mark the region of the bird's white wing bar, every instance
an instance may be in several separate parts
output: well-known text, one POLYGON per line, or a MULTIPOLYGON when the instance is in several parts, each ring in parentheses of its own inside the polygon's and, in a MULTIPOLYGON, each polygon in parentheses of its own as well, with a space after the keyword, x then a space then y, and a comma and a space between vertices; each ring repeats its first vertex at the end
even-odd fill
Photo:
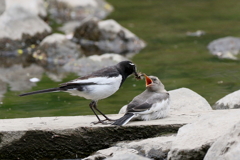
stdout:
POLYGON ((117 82, 121 82, 122 80, 122 76, 120 75, 116 77, 96 77, 85 79, 77 79, 73 81, 69 82, 66 83, 71 84, 69 83, 78 84, 76 83, 80 84, 89 83, 104 84, 112 84, 117 82))

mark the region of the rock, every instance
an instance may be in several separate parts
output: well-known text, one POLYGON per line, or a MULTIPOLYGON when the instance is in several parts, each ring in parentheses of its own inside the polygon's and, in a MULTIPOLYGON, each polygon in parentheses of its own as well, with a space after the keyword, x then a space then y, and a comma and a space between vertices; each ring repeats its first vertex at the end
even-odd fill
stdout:
POLYGON ((67 39, 65 35, 55 33, 53 34, 48 36, 44 38, 37 49, 33 54, 33 57, 45 65, 45 67, 47 63, 49 67, 50 66, 54 67, 54 65, 63 65, 69 62, 69 61, 73 61, 77 59, 82 56, 80 49, 80 46, 74 43, 67 39))
POLYGON ((30 0, 32 1, 26 0, 5 0, 6 2, 6 10, 10 9, 8 8, 16 7, 20 7, 29 12, 33 15, 39 16, 41 17, 45 17, 47 16, 47 12, 45 7, 44 0, 30 0))
POLYGON ((167 157, 168 152, 170 151, 171 145, 175 138, 175 136, 159 136, 161 137, 150 138, 142 140, 127 142, 121 142, 116 144, 117 148, 118 147, 137 150, 139 155, 143 155, 142 156, 154 159, 166 159, 167 157))
POLYGON ((20 7, 11 7, 6 10, 0 17, 0 49, 1 51, 10 50, 16 50, 20 48, 24 48, 32 44, 36 44, 38 43, 46 36, 51 32, 51 28, 41 19, 38 16, 34 15, 20 7))
POLYGON ((208 48, 212 55, 218 56, 218 58, 224 59, 230 59, 234 60, 238 59, 237 56, 239 54, 240 46, 240 38, 232 37, 223 37, 225 38, 220 38, 213 41, 209 43, 208 48))
POLYGON ((105 160, 151 160, 151 159, 137 155, 133 153, 120 153, 122 154, 117 154, 110 158, 106 158, 105 160))
MULTIPOLYGON (((212 110, 211 106, 209 104, 206 100, 206 99, 201 96, 195 92, 187 88, 181 88, 175 90, 169 91, 170 97, 170 115, 173 114, 192 113, 199 113, 203 111, 207 111, 212 110)), ((125 106, 120 109, 119 114, 124 114, 127 106, 125 106)))
MULTIPOLYGON (((118 127, 100 124, 96 125, 90 123, 97 120, 95 116, 83 116, 61 117, 41 117, 31 118, 9 119, 1 119, 0 122, 0 159, 70 159, 86 157, 100 149, 108 148, 112 145, 119 141, 142 139, 153 137, 163 134, 175 134, 179 128, 186 123, 193 122, 193 117, 198 118, 192 114, 190 117, 187 115, 183 115, 180 120, 175 120, 174 116, 166 121, 159 121, 151 122, 147 121, 141 122, 141 125, 134 123, 130 126, 126 127, 118 127)), ((115 118, 119 115, 107 115, 111 118, 115 118)))
POLYGON ((217 139, 217 141, 213 143, 213 144, 208 151, 205 157, 204 156, 204 160, 239 160, 240 158, 240 137, 240 122, 239 122, 235 125, 229 130, 227 134, 224 135, 217 139))
POLYGON ((75 20, 76 21, 81 21, 89 17, 96 17, 100 19, 103 19, 109 14, 113 11, 113 7, 108 3, 104 0, 49 0, 49 12, 51 17, 59 23, 61 23, 75 20))
POLYGON ((240 108, 240 90, 239 90, 237 91, 236 91, 227 95, 216 102, 212 107, 214 109, 236 109, 240 108))
POLYGON ((0 15, 4 12, 6 7, 6 3, 5 0, 1 0, 0 3, 0 15))
POLYGON ((81 26, 82 22, 78 21, 70 21, 65 23, 64 23, 62 27, 58 28, 59 31, 61 31, 66 35, 67 39, 72 39, 73 37, 74 32, 76 28, 81 26))
POLYGON ((207 100, 197 93, 187 88, 179 88, 181 89, 177 89, 169 91, 170 97, 170 113, 182 113, 186 112, 191 113, 199 113, 203 111, 207 111, 212 110, 211 106, 210 105, 207 101, 207 100))
POLYGON ((91 73, 101 68, 114 65, 121 61, 126 60, 128 60, 127 59, 120 55, 114 54, 105 54, 98 56, 99 55, 95 55, 87 57, 83 57, 83 58, 72 61, 64 65, 63 68, 66 72, 72 72, 76 73, 80 76, 87 75, 85 74, 91 73))
POLYGON ((83 159, 84 160, 92 160, 103 159, 107 158, 114 157, 116 158, 116 154, 119 158, 120 156, 118 155, 124 155, 130 153, 134 154, 135 155, 139 152, 133 149, 131 149, 116 147, 109 147, 111 148, 103 149, 98 151, 92 155, 83 159))
POLYGON ((94 53, 102 54, 107 52, 108 53, 110 52, 122 54, 132 53, 137 53, 146 46, 145 42, 140 39, 135 35, 125 28, 120 25, 115 21, 111 19, 109 20, 99 21, 95 19, 86 22, 76 29, 74 35, 74 40, 78 43, 80 43, 83 49, 87 55, 96 54, 94 53))
POLYGON ((32 78, 36 78, 41 79, 42 75, 44 71, 42 68, 36 65, 32 64, 31 66, 23 68, 22 65, 14 65, 9 68, 0 68, 0 80, 10 85, 10 90, 15 91, 19 91, 28 90, 32 88, 34 86, 36 86, 36 83, 29 80, 32 78))
POLYGON ((149 138, 148 139, 132 141, 130 142, 120 142, 115 145, 114 146, 107 149, 100 150, 95 153, 92 155, 84 159, 85 160, 93 160, 102 158, 116 157, 120 157, 120 155, 123 155, 128 153, 132 153, 149 158, 156 159, 166 159, 168 151, 170 150, 171 144, 174 139, 174 136, 165 136, 161 137, 149 138))
POLYGON ((198 120, 190 124, 188 124, 180 128, 175 139, 172 144, 171 150, 168 154, 168 160, 188 160, 192 159, 197 160, 202 160, 207 152, 207 151, 216 140, 220 137, 228 133, 231 128, 239 121, 240 110, 214 110, 200 116, 198 120))

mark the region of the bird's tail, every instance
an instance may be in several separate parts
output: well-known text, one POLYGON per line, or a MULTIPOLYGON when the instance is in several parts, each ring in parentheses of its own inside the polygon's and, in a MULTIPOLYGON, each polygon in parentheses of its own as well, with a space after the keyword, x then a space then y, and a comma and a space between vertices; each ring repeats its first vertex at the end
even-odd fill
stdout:
POLYGON ((58 88, 51 88, 49 89, 40 90, 36 91, 22 94, 18 95, 21 96, 25 96, 29 95, 42 93, 53 92, 60 91, 60 89, 58 88))
POLYGON ((124 116, 114 122, 112 125, 115 125, 122 126, 128 123, 134 116, 134 114, 132 113, 126 113, 124 116))

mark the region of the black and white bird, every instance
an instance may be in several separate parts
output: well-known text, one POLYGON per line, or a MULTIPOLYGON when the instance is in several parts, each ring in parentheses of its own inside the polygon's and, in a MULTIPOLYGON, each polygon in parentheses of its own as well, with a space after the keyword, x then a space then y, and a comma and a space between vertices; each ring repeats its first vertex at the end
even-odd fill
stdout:
POLYGON ((164 86, 160 80, 155 76, 148 76, 144 74, 145 79, 146 83, 146 90, 139 95, 135 97, 134 98, 127 106, 125 115, 119 119, 115 121, 112 125, 117 125, 121 126, 127 124, 130 120, 134 119, 145 120, 145 121, 158 119, 166 117, 168 115, 169 107, 169 93, 166 91, 164 86))
POLYGON ((25 96, 35 94, 51 92, 60 92, 58 91, 69 92, 71 95, 83 97, 86 99, 88 99, 92 100, 90 104, 89 105, 91 109, 96 116, 98 120, 95 124, 99 123, 103 123, 107 120, 111 120, 97 108, 97 101, 108 97, 115 93, 120 87, 129 75, 135 74, 135 78, 140 79, 140 77, 137 72, 135 64, 130 61, 123 61, 113 66, 107 67, 94 72, 89 75, 84 76, 62 84, 60 84, 60 87, 53 88, 36 91, 22 94, 18 96, 25 96), (97 114, 96 111, 100 113, 101 115, 105 117, 105 120, 101 120, 97 114))

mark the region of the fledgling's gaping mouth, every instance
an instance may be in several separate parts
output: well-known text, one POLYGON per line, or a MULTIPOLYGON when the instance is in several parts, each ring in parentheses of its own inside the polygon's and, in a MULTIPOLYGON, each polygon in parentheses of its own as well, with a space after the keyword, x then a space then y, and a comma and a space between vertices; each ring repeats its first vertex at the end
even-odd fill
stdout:
POLYGON ((151 86, 153 82, 151 78, 150 78, 145 74, 143 74, 145 78, 146 83, 146 87, 151 86))

